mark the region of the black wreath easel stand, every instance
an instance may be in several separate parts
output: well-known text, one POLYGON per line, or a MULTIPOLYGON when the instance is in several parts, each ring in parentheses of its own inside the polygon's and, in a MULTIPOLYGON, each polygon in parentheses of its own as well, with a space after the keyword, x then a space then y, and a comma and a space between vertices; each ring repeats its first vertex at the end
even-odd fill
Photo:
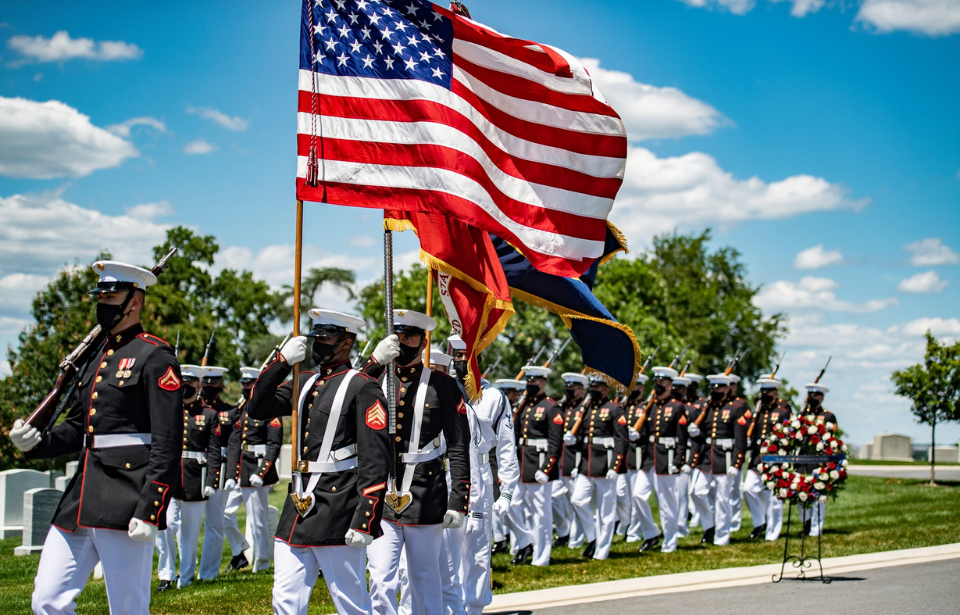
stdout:
MULTIPOLYGON (((832 583, 833 578, 823 575, 822 556, 822 531, 818 532, 816 539, 816 553, 807 553, 807 547, 806 542, 807 534, 804 530, 804 523, 801 516, 800 529, 800 555, 790 554, 790 534, 793 505, 788 504, 784 551, 780 573, 772 575, 772 581, 777 584, 783 579, 787 564, 791 563, 793 568, 798 570, 798 580, 819 580, 825 584, 832 583), (812 568, 815 561, 819 570, 819 577, 808 577, 806 573, 812 568)), ((842 462, 846 455, 795 455, 789 456, 765 455, 760 459, 765 463, 807 463, 842 462)), ((816 513, 819 517, 819 508, 815 499, 811 507, 815 507, 816 513)), ((798 503, 798 509, 802 505, 798 503)), ((819 519, 813 520, 819 522, 819 519)))

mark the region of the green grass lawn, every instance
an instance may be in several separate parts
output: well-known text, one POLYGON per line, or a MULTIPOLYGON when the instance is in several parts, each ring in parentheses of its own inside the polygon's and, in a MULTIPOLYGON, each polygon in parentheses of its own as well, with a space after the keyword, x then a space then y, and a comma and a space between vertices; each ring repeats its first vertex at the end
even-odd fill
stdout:
MULTIPOLYGON (((957 511, 960 504, 960 483, 947 483, 935 488, 925 486, 925 481, 862 477, 851 477, 839 500, 828 504, 823 552, 826 557, 946 544, 957 542, 957 511)), ((743 526, 729 547, 701 547, 699 528, 680 542, 680 550, 674 554, 650 553, 637 555, 635 545, 616 538, 608 561, 583 561, 578 550, 563 548, 555 550, 550 568, 511 567, 508 555, 498 554, 493 561, 495 592, 502 593, 629 578, 740 566, 777 563, 782 559, 783 540, 773 543, 748 541, 751 524, 745 505, 743 526)), ((248 571, 223 574, 217 581, 201 582, 183 590, 154 593, 150 611, 155 614, 255 614, 271 612, 272 572, 253 574, 248 571)), ((21 543, 19 539, 0 540, 0 613, 29 613, 29 599, 39 556, 13 557, 13 548, 21 543)), ((78 614, 108 613, 103 581, 91 581, 78 599, 78 614)), ((322 581, 315 588, 310 613, 322 614, 335 611, 322 581)), ((271 504, 280 507, 286 491, 280 486, 271 495, 271 504)), ((242 507, 238 515, 242 529, 244 522, 242 507)), ((223 562, 225 567, 230 558, 227 550, 223 562)), ((798 520, 794 514, 794 530, 798 520)))

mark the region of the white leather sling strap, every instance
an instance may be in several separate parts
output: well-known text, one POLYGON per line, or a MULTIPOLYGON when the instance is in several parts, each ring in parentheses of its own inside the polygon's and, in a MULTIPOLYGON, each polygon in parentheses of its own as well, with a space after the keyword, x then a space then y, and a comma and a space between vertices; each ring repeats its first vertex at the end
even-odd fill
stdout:
MULTIPOLYGON (((326 424, 320 450, 316 461, 307 464, 310 474, 310 478, 305 491, 298 491, 298 495, 302 497, 313 492, 317 485, 323 473, 342 471, 353 468, 358 466, 356 458, 339 462, 331 456, 331 451, 346 398, 347 390, 352 379, 360 373, 356 370, 350 369, 346 374, 337 389, 326 424), (353 463, 342 463, 348 461, 353 463)), ((306 397, 302 392, 299 403, 301 415, 303 414, 306 397)), ((304 392, 311 392, 314 382, 310 382, 310 388, 305 387, 304 392)), ((302 485, 301 473, 297 473, 299 481, 302 485)), ((355 452, 357 447, 353 446, 351 451, 355 452)), ((343 447, 347 450, 352 447, 343 447)))
MULTIPOLYGON (((402 457, 405 466, 404 475, 399 489, 399 493, 408 493, 413 481, 416 467, 419 463, 437 458, 445 452, 445 441, 442 437, 430 442, 421 450, 419 446, 420 436, 425 405, 425 401, 432 370, 425 367, 422 371, 419 381, 414 406, 414 417, 411 435, 407 452, 402 457)), ((382 386, 386 387, 387 380, 385 378, 382 386)))

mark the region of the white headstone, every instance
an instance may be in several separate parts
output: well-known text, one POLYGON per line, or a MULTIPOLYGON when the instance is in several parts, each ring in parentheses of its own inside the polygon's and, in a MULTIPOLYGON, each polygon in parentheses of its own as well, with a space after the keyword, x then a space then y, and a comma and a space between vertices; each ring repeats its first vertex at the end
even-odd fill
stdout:
MULTIPOLYGON (((935 446, 935 463, 957 463, 960 459, 960 449, 956 446, 935 446)), ((931 452, 931 447, 928 447, 928 459, 930 458, 931 452)))
MULTIPOLYGON (((270 544, 270 551, 268 559, 273 561, 273 547, 274 541, 272 540, 279 522, 279 510, 273 506, 268 506, 268 526, 267 531, 271 537, 270 544)), ((254 563, 252 528, 248 511, 245 530, 246 540, 251 547, 243 552, 250 564, 254 563)))
POLYGON ((282 445, 279 457, 276 466, 280 480, 281 479, 291 480, 292 476, 291 468, 292 448, 291 443, 282 445))
POLYGON ((872 458, 873 448, 873 443, 866 443, 861 446, 858 452, 857 459, 863 459, 868 460, 872 458))
POLYGON ((79 461, 72 461, 66 463, 65 476, 69 478, 75 475, 78 469, 79 461))
POLYGON ((893 434, 884 434, 875 436, 874 441, 872 458, 882 460, 909 461, 913 461, 911 440, 908 436, 893 434))
POLYGON ((15 537, 21 537, 23 529, 23 515, 24 493, 31 489, 42 488, 50 488, 50 479, 46 473, 28 469, 13 469, 0 472, 0 539, 15 537))
POLYGON ((14 548, 14 555, 19 556, 39 553, 42 549, 47 534, 50 528, 57 507, 63 494, 58 489, 38 488, 25 491, 23 502, 23 545, 14 548))
POLYGON ((61 492, 65 491, 69 483, 72 479, 65 476, 56 478, 55 488, 61 492))

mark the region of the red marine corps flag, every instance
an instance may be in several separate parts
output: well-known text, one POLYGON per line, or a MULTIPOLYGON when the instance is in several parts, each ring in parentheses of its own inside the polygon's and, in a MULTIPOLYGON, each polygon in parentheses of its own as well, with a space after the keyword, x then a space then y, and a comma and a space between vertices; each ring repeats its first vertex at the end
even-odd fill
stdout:
POLYGON ((338 0, 331 2, 303 0, 299 84, 297 199, 331 204, 439 214, 492 233, 513 245, 541 272, 567 277, 579 277, 603 254, 608 215, 623 178, 627 147, 624 123, 602 97, 578 59, 549 45, 509 37, 438 5, 420 0, 338 0))

